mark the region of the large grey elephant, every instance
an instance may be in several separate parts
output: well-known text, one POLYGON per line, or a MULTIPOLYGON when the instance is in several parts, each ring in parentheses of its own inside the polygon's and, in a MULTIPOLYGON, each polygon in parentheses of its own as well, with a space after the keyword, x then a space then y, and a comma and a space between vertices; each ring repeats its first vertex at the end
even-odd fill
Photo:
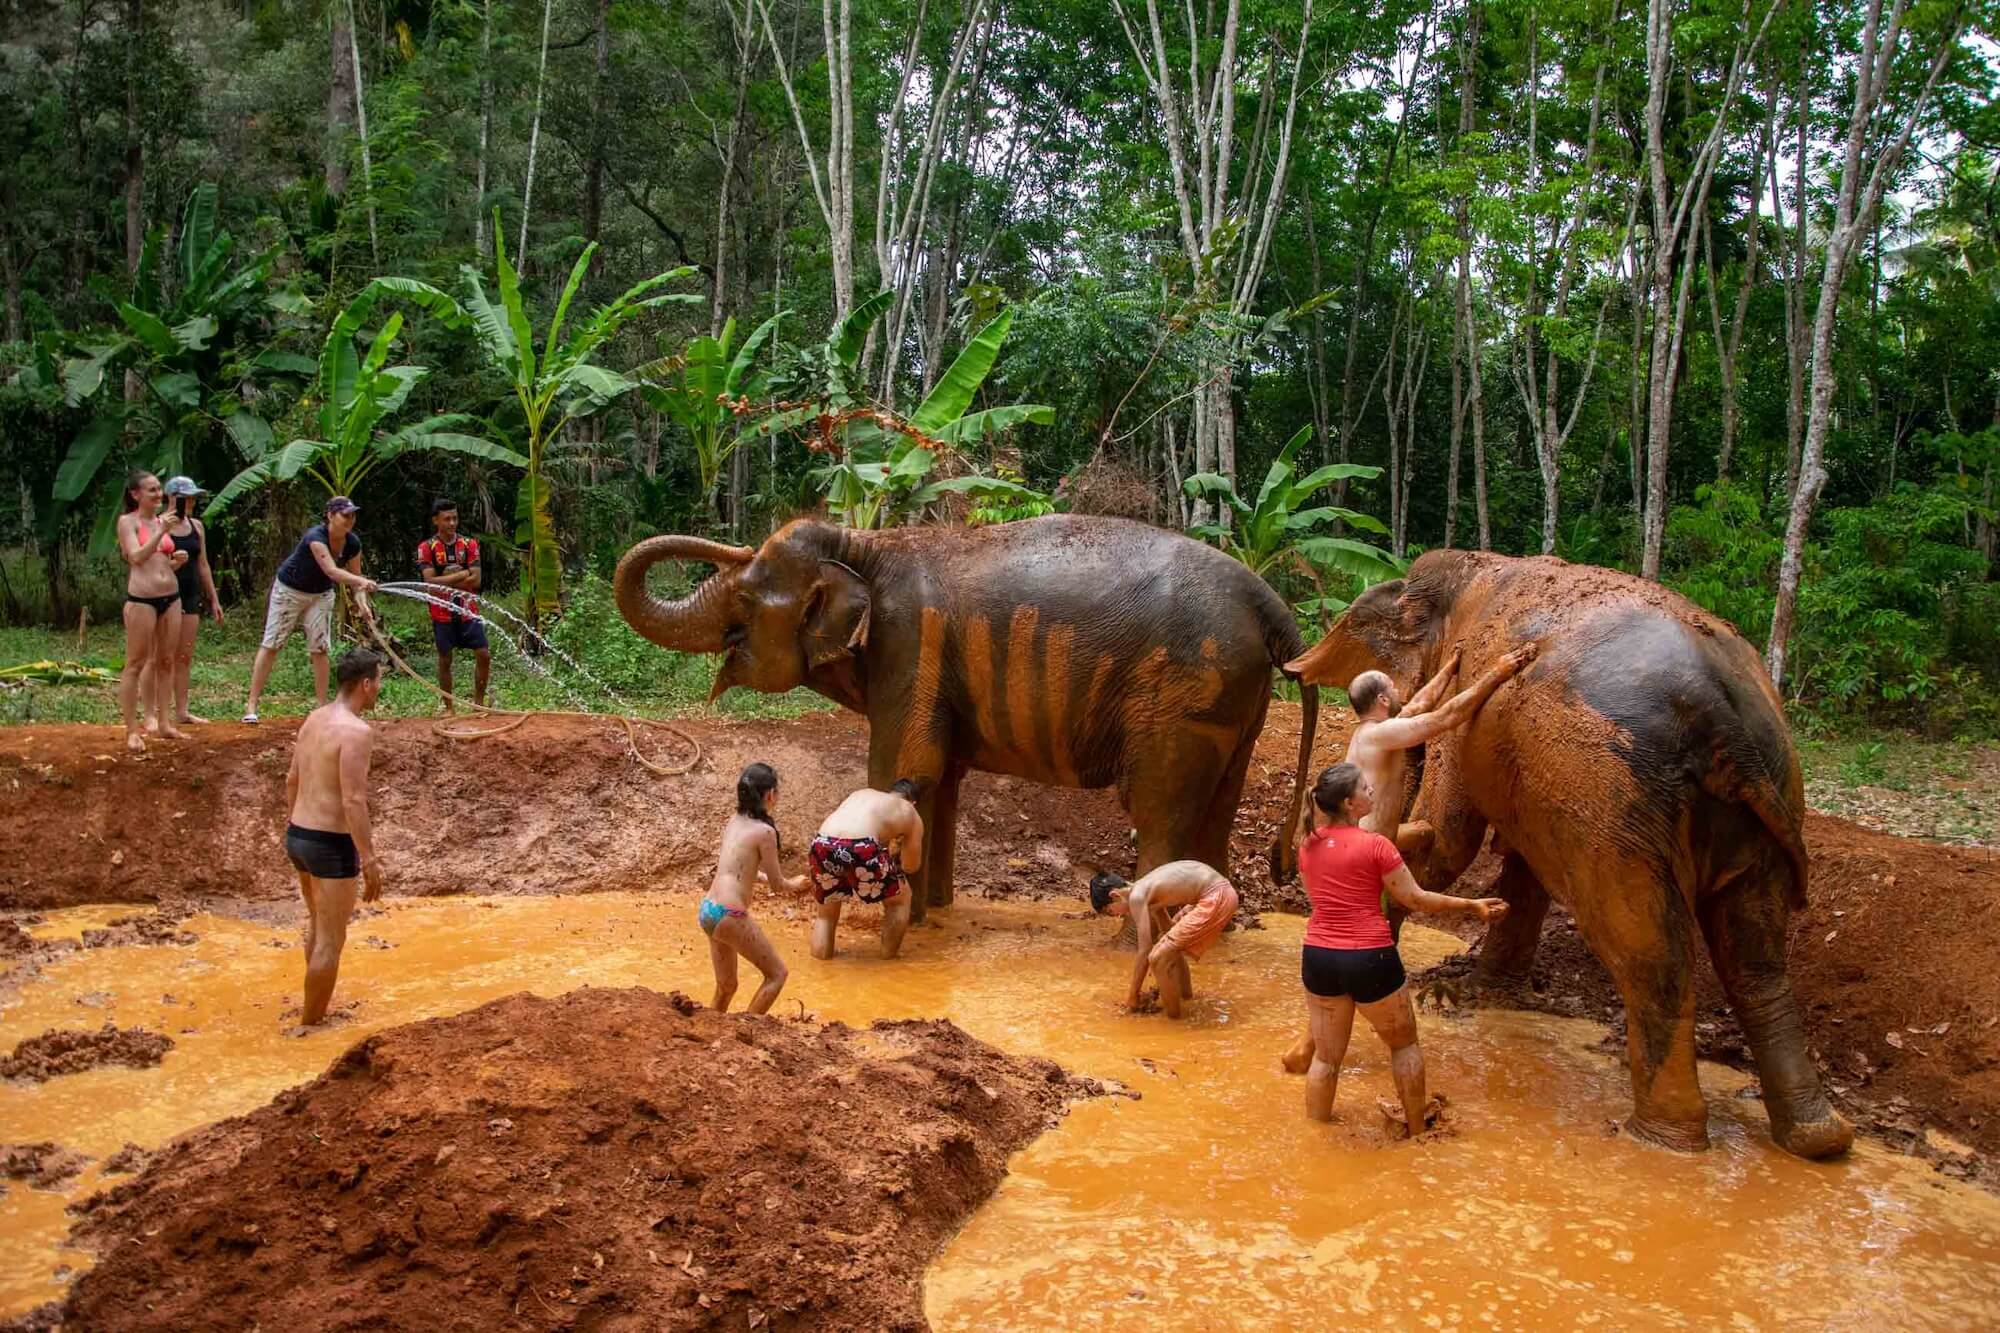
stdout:
MULTIPOLYGON (((1249 763, 1270 702, 1272 671, 1304 647, 1288 607, 1263 580, 1215 549, 1178 534, 1120 519, 1054 516, 982 528, 925 527, 866 532, 794 520, 753 550, 680 535, 639 542, 622 559, 614 579, 619 609, 636 631, 669 650, 725 654, 713 692, 739 686, 777 693, 804 685, 869 718, 869 783, 885 789, 897 776, 919 780, 927 840, 912 911, 951 901, 958 797, 963 774, 974 768, 1069 787, 1116 787, 1137 834, 1140 872, 1174 859, 1198 858, 1226 871, 1229 838, 1249 763), (668 603, 648 592, 646 572, 664 559, 709 562, 717 571, 686 597, 668 603)), ((1298 809, 1315 727, 1318 692, 1308 687, 1292 811, 1298 809)), ((1275 868, 1288 874, 1294 849, 1290 818, 1273 851, 1275 868)))

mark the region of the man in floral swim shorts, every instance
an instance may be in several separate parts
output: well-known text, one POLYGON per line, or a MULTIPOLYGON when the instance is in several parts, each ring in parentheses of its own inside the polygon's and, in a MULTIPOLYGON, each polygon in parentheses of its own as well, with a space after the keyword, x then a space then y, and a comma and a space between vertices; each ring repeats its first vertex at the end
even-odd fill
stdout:
POLYGON ((896 957, 908 926, 911 904, 905 872, 922 868, 923 825, 915 803, 919 790, 910 779, 899 779, 885 792, 865 788, 851 794, 824 822, 809 848, 811 888, 819 907, 812 929, 811 954, 818 959, 831 958, 844 897, 883 905, 881 940, 883 957, 896 957))

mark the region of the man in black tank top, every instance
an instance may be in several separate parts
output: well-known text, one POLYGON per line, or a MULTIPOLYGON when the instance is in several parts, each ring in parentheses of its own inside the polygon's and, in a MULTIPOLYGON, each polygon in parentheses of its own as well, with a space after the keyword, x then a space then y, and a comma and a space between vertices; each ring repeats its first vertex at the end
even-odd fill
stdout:
POLYGON ((324 522, 310 527, 278 570, 271 589, 264 635, 254 662, 245 723, 258 723, 258 705, 275 658, 293 632, 304 624, 314 679, 316 707, 326 702, 335 584, 343 584, 355 591, 357 608, 365 615, 369 614, 366 597, 377 585, 360 574, 361 541, 353 531, 359 507, 347 496, 334 496, 327 502, 324 522))

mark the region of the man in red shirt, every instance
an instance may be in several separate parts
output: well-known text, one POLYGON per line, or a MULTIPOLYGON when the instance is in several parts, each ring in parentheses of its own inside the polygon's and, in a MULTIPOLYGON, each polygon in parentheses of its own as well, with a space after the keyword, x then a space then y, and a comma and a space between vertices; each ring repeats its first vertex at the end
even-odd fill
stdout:
POLYGON ((438 660, 439 685, 445 695, 444 712, 453 713, 453 650, 469 648, 476 654, 474 704, 484 707, 490 668, 490 651, 484 623, 479 617, 477 603, 470 594, 479 590, 482 582, 479 547, 476 540, 458 535, 458 510, 454 501, 440 497, 432 505, 433 537, 418 544, 416 558, 423 580, 439 596, 452 604, 450 609, 434 604, 429 608, 438 660))

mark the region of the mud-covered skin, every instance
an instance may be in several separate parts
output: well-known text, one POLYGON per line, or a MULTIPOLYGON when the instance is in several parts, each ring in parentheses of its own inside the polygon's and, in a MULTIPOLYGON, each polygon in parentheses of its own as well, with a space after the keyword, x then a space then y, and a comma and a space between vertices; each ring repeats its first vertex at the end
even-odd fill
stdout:
POLYGON ((1680 1149, 1706 1146, 1706 1110, 1696 1076, 1694 1038, 1696 943, 1702 938, 1756 1056, 1774 1136, 1781 1146, 1808 1158, 1838 1154, 1851 1143, 1852 1129, 1829 1105, 1805 1047, 1803 1025, 1785 970, 1785 941, 1790 912, 1805 901, 1804 790, 1779 699, 1753 649, 1727 624, 1659 586, 1627 575, 1556 560, 1442 551, 1420 557, 1406 579, 1372 589, 1354 604, 1323 642, 1292 665, 1311 683, 1342 683, 1366 668, 1386 670, 1406 692, 1431 673, 1448 651, 1462 649, 1462 673, 1475 676, 1520 642, 1540 641, 1539 659, 1492 698, 1466 728, 1431 741, 1412 821, 1430 825, 1430 837, 1398 840, 1420 883, 1442 891, 1471 863, 1489 826, 1507 853, 1496 889, 1513 911, 1489 937, 1480 965, 1483 981, 1502 987, 1525 980, 1549 897, 1565 905, 1625 998, 1635 1110, 1626 1127, 1636 1136, 1680 1149))
MULTIPOLYGON (((755 551, 680 537, 654 537, 626 553, 615 580, 621 614, 642 634, 666 648, 726 654, 714 693, 738 686, 779 693, 803 684, 870 719, 869 782, 882 788, 901 775, 919 780, 926 841, 923 870, 913 875, 913 917, 951 900, 959 786, 967 769, 980 769, 1068 787, 1116 787, 1138 834, 1138 873, 1181 858, 1225 868, 1230 830, 1269 700, 1271 671, 1304 646, 1289 611, 1269 586, 1232 559, 1178 534, 1119 519, 1053 516, 981 529, 923 528, 861 533, 803 519, 783 527, 755 551), (718 571, 686 598, 669 605, 645 591, 646 570, 662 559, 706 560, 718 571)), ((1301 755, 1310 755, 1318 692, 1307 689, 1301 755)), ((1289 818, 1273 856, 1287 874, 1294 846, 1289 818)), ((1307 765, 1302 757, 1291 807, 1295 817, 1307 765)))

